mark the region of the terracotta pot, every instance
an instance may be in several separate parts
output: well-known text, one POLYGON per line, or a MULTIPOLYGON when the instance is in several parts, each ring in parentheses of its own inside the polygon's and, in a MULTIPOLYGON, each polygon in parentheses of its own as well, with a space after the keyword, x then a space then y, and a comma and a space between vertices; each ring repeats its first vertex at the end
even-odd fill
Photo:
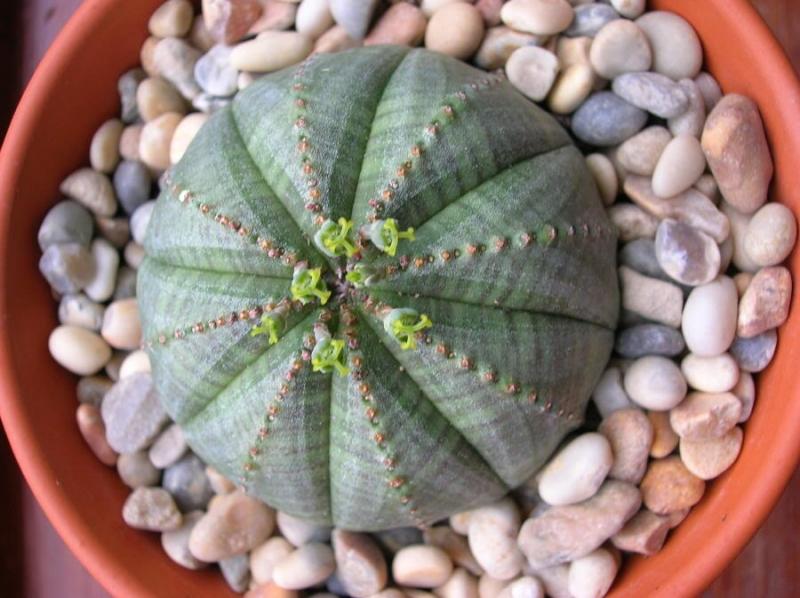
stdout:
MULTIPOLYGON (((56 322, 52 296, 37 269, 39 253, 35 235, 43 215, 58 197, 57 186, 66 174, 87 162, 89 139, 99 124, 118 111, 116 81, 121 71, 138 63, 138 50, 146 34, 146 19, 161 0, 86 0, 55 42, 38 69, 19 106, 0 156, 0 413, 14 452, 32 489, 54 526, 91 573, 115 596, 218 596, 230 594, 216 571, 189 572, 172 563, 162 552, 157 535, 127 529, 119 515, 127 491, 113 470, 100 464, 82 441, 75 424, 75 379, 48 358, 47 337, 56 322)), ((632 559, 617 582, 612 596, 675 598, 694 595, 708 585, 739 552, 773 507, 800 458, 800 398, 797 391, 797 364, 800 357, 800 312, 794 304, 791 316, 781 332, 778 352, 769 370, 758 378, 758 397, 754 414, 747 424, 743 452, 734 467, 711 486, 703 501, 670 537, 664 550, 652 559, 632 559)), ((758 102, 766 123, 776 164, 773 198, 799 207, 800 171, 794 162, 800 153, 800 87, 782 50, 746 0, 655 0, 655 7, 677 11, 694 25, 703 40, 709 70, 719 79, 725 91, 746 93, 758 102)), ((800 260, 796 252, 789 263, 796 280, 800 280, 800 260)))

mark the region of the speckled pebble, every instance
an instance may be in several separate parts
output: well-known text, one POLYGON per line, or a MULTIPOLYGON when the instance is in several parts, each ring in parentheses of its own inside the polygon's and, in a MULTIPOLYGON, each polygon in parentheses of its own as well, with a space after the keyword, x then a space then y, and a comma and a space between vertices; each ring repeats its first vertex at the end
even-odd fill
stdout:
POLYGON ((146 487, 139 487, 134 490, 125 501, 122 512, 123 518, 126 524, 134 528, 150 531, 168 531, 178 529, 182 522, 182 517, 169 493, 162 488, 146 487))
POLYGON ((335 529, 332 536, 337 575, 349 595, 355 598, 364 598, 378 592, 386 586, 388 575, 386 560, 375 541, 367 534, 335 529))
POLYGON ((205 509, 214 494, 209 481, 205 473, 205 467, 202 461, 195 455, 189 452, 176 462, 168 467, 164 472, 162 484, 172 495, 183 512, 200 509, 205 509))
POLYGON ((633 105, 661 118, 671 118, 684 113, 688 108, 688 98, 682 88, 668 77, 657 73, 645 72, 634 72, 632 73, 623 73, 614 79, 612 88, 615 93, 633 105))
POLYGON ((647 465, 649 453, 653 438, 652 426, 645 413, 638 409, 627 409, 617 411, 605 418, 598 427, 598 431, 608 440, 613 456, 613 464, 608 474, 611 478, 635 484, 639 483, 645 472, 647 465))
POLYGON ((714 393, 694 392, 689 394, 682 403, 671 410, 670 415, 670 423, 672 428, 682 439, 697 440, 704 440, 721 437, 734 427, 740 418, 742 405, 738 398, 731 393, 714 393))
POLYGON ((169 419, 157 396, 150 374, 140 373, 129 377, 116 383, 107 393, 102 405, 102 413, 106 428, 109 442, 114 449, 121 453, 133 453, 149 446, 169 419))
POLYGON ((653 216, 643 210, 638 206, 627 203, 618 203, 609 207, 608 212, 609 218, 616 229, 620 241, 627 242, 639 239, 651 239, 655 237, 658 224, 658 220, 653 216))

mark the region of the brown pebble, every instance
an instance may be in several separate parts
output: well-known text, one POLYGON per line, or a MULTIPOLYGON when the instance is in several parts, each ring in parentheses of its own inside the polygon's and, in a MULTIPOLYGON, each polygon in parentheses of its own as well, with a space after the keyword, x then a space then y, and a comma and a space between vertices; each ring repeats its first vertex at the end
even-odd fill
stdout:
POLYGON ((122 158, 126 160, 139 161, 139 147, 143 124, 128 125, 122 132, 120 139, 119 152, 122 158))
POLYGON ((663 515, 693 507, 702 497, 705 490, 705 482, 690 472, 684 465, 679 457, 674 456, 651 462, 640 486, 643 502, 648 509, 659 515, 663 515))
POLYGON ((737 426, 721 437, 708 440, 694 441, 686 439, 680 439, 680 456, 687 469, 700 478, 706 480, 710 480, 720 475, 734 464, 741 449, 743 438, 743 433, 741 428, 737 426))
POLYGON ((386 560, 379 547, 370 535, 337 529, 332 532, 332 539, 337 569, 337 576, 349 595, 359 598, 369 596, 381 590, 386 586, 388 574, 386 560))
POLYGON ((105 433, 105 427, 98 408, 92 404, 84 403, 79 405, 76 413, 76 417, 79 429, 84 439, 98 459, 106 465, 113 466, 117 463, 118 454, 111 447, 108 443, 105 433))
POLYGON ((781 266, 764 268, 755 274, 741 298, 738 317, 737 336, 745 338, 751 338, 783 324, 787 320, 792 294, 792 278, 789 270, 781 266))
POLYGON ((646 555, 656 554, 662 548, 670 528, 670 523, 668 517, 657 515, 644 508, 626 524, 611 540, 614 546, 621 550, 646 555))
POLYGON ((648 411, 647 414, 653 429, 653 441, 650 450, 650 456, 654 458, 662 458, 667 456, 673 452, 677 446, 679 441, 679 437, 672 428, 669 421, 669 412, 661 411, 648 411))
POLYGON ((615 412, 603 420, 597 430, 609 440, 614 456, 614 463, 609 473, 611 478, 636 484, 641 480, 646 470, 648 458, 653 439, 653 428, 646 415, 640 409, 623 409, 615 412))
POLYGON ((262 13, 262 4, 257 0, 202 0, 202 12, 208 32, 218 41, 230 45, 235 43, 246 34, 250 27, 258 20, 262 13))
POLYGON ((258 586, 248 591, 244 596, 244 598, 299 598, 299 591, 284 589, 271 582, 258 586))
POLYGON ((467 570, 474 575, 482 575, 483 569, 478 563, 469 548, 468 540, 463 536, 457 533, 448 526, 436 526, 424 530, 423 535, 425 543, 441 548, 449 555, 454 564, 467 570))
POLYGON ((742 403, 733 393, 716 393, 693 392, 688 395, 681 404, 671 410, 670 415, 670 423, 673 430, 682 438, 693 440, 701 440, 721 437, 734 427, 740 418, 742 409, 742 403))
POLYGON ((424 38, 427 24, 427 20, 420 9, 411 4, 399 3, 393 5, 383 14, 364 40, 365 46, 373 45, 388 44, 410 46, 418 46, 424 38))

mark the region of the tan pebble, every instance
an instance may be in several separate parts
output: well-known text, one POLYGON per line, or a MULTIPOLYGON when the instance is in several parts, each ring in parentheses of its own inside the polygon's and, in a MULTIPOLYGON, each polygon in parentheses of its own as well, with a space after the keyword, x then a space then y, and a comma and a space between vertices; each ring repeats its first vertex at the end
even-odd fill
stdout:
POLYGON ((124 160, 139 161, 139 148, 141 133, 143 128, 143 124, 136 124, 125 127, 120 138, 119 153, 124 160))
POLYGON ((392 565, 393 580, 402 585, 421 588, 431 588, 439 586, 446 582, 453 570, 452 562, 446 553, 439 548, 433 546, 413 545, 401 549, 395 556, 392 565))
POLYGON ((615 169, 611 161, 603 154, 595 153, 586 156, 586 163, 594 179, 603 202, 607 206, 612 205, 616 199, 619 189, 619 184, 615 169))
POLYGON ((151 372, 151 365, 149 356, 145 350, 136 350, 128 354, 124 359, 120 367, 119 376, 121 380, 137 373, 146 372, 151 372))
POLYGON ((176 128, 171 141, 170 148, 170 162, 175 165, 182 158, 190 144, 201 128, 209 118, 207 114, 200 112, 190 114, 184 117, 176 128))
POLYGON ((501 593, 511 582, 507 580, 499 580, 492 578, 489 574, 484 574, 479 578, 478 587, 479 598, 498 598, 501 593))
POLYGON ((619 567, 619 563, 613 554, 607 549, 600 548, 587 555, 581 557, 572 562, 569 569, 568 586, 571 595, 575 598, 594 598, 605 595, 611 587, 619 567))
POLYGON ((166 113, 171 112, 183 114, 186 110, 186 103, 178 91, 171 83, 160 77, 150 77, 141 82, 137 89, 137 103, 140 115, 146 123, 166 113))
POLYGON ((290 590, 282 588, 271 582, 269 582, 258 586, 248 591, 244 596, 244 598, 300 598, 300 593, 295 590, 290 590))
POLYGON ((654 170, 652 180, 652 187, 655 194, 663 198, 668 198, 690 189, 704 172, 706 167, 706 161, 699 140, 688 133, 684 133, 677 136, 669 142, 663 151, 654 170))
POLYGON ((573 112, 586 100, 593 90, 596 78, 591 66, 586 64, 574 64, 563 69, 554 83, 547 100, 549 109, 556 114, 569 114, 573 112))
POLYGON ((508 59, 514 51, 521 47, 531 45, 540 45, 544 37, 516 31, 503 25, 487 29, 483 40, 474 57, 474 61, 477 66, 486 70, 493 70, 504 67, 508 59))
POLYGON ((735 208, 746 214, 752 213, 765 203, 773 171, 773 164, 762 121, 756 104, 747 97, 731 94, 724 97, 715 107, 708 117, 702 136, 702 144, 709 166, 719 185, 723 197, 735 208))
POLYGON ((140 266, 144 258, 144 247, 134 241, 129 241, 124 248, 124 256, 126 264, 130 266, 131 268, 136 269, 140 266))
POLYGON ((699 38, 691 25, 680 16, 672 12, 664 11, 650 11, 636 20, 636 24, 644 31, 653 53, 653 62, 652 67, 654 71, 667 76, 676 81, 686 78, 694 78, 700 71, 703 60, 703 53, 699 38))
POLYGON ((735 283, 740 300, 754 278, 754 274, 749 272, 738 272, 733 278, 734 283, 735 283))
POLYGON ((170 165, 169 153, 171 140, 178 125, 183 118, 182 114, 174 112, 168 112, 145 124, 140 139, 139 152, 141 161, 151 168, 157 171, 166 170, 170 165))
POLYGON ((434 526, 423 531, 423 537, 426 544, 432 545, 440 548, 446 552, 454 564, 465 569, 475 575, 481 575, 484 571, 471 552, 467 540, 464 536, 457 533, 448 526, 434 526))
POLYGON ((201 511, 193 511, 183 516, 183 521, 181 526, 175 530, 163 532, 161 536, 161 541, 162 547, 169 557, 175 562, 185 568, 192 570, 202 569, 206 564, 193 557, 188 547, 189 538, 192 530, 196 524, 202 517, 204 513, 201 511))
POLYGON ((205 24, 204 17, 200 14, 194 18, 192 27, 189 34, 189 40, 192 45, 203 52, 207 52, 217 44, 216 40, 212 37, 205 24))
POLYGON ((646 415, 639 409, 626 409, 614 412, 602 421, 598 429, 609 441, 614 458, 609 474, 611 478, 636 484, 640 481, 646 470, 648 458, 653 439, 653 431, 652 426, 646 415))
POLYGON ((466 511, 449 516, 449 521, 448 519, 451 528, 457 533, 463 535, 467 535, 468 533, 470 522, 472 515, 472 511, 466 511))
POLYGON ((693 392, 688 395, 684 401, 670 412, 670 423, 673 430, 682 438, 686 438, 690 440, 701 440, 721 437, 734 427, 738 421, 741 414, 742 405, 738 398, 731 393, 713 393, 693 392))
POLYGON ((170 494, 162 488, 150 487, 138 487, 129 495, 124 504, 122 514, 125 523, 133 528, 150 531, 168 531, 178 529, 182 522, 182 516, 170 494))
POLYGON ((622 291, 622 307, 652 321, 663 323, 674 328, 680 327, 683 304, 683 294, 680 288, 674 284, 645 276, 626 266, 622 266, 618 269, 622 291))
POLYGON ((651 512, 646 509, 643 509, 635 516, 616 534, 611 539, 614 546, 620 550, 649 556, 655 554, 661 550, 670 529, 670 522, 668 518, 651 512))
POLYGON ((513 51, 506 64, 506 73, 510 82, 527 97, 535 101, 542 101, 549 93, 555 81, 559 68, 558 59, 553 53, 545 49, 534 46, 525 46, 513 51))
POLYGON ((743 438, 743 433, 741 428, 737 426, 719 438, 695 441, 682 438, 680 442, 680 456, 687 469, 702 480, 710 480, 720 475, 730 467, 736 460, 741 449, 743 438))
POLYGON ((140 50, 140 62, 142 67, 149 77, 157 77, 161 75, 155 57, 155 49, 161 39, 152 35, 146 39, 140 50))
POLYGON ((432 17, 435 12, 448 5, 458 2, 471 2, 471 0, 422 0, 418 3, 422 12, 426 18, 432 17))
POLYGON ((497 579, 506 580, 512 579, 519 574, 525 559, 517 547, 517 536, 519 532, 520 522, 518 509, 511 499, 507 498, 473 511, 469 527, 468 538, 470 550, 478 563, 488 574, 497 579))
POLYGON ((797 238, 797 227, 794 215, 790 209, 782 204, 773 202, 766 204, 755 213, 749 223, 745 232, 744 243, 744 249, 753 263, 759 266, 773 266, 782 263, 793 249, 797 238))
POLYGON ((212 36, 218 41, 229 45, 235 43, 244 36, 261 15, 263 10, 262 4, 257 0, 202 0, 202 13, 204 17, 206 26, 212 36))
POLYGON ((49 351, 55 360, 64 368, 76 374, 84 376, 94 374, 100 370, 108 361, 111 357, 111 348, 101 336, 85 328, 74 326, 58 326, 50 335, 48 342, 49 351))
POLYGON ((410 46, 418 46, 424 38, 427 24, 427 20, 420 9, 411 4, 399 3, 391 6, 380 18, 364 40, 365 46, 373 45, 388 44, 410 46))
POLYGON ((76 418, 79 430, 84 439, 98 459, 105 465, 112 466, 116 464, 118 455, 107 442, 105 432, 105 426, 102 420, 99 410, 96 406, 89 404, 82 404, 77 407, 76 418))
POLYGON ((563 69, 574 64, 590 64, 590 50, 593 40, 589 37, 582 37, 572 38, 561 36, 557 38, 556 49, 556 54, 563 69))
POLYGON ((500 25, 502 21, 501 16, 501 11, 505 0, 477 0, 474 5, 481 13, 488 28, 500 25))
POLYGON ((574 10, 566 0, 511 0, 504 4, 501 10, 501 20, 510 27, 517 30, 542 35, 551 35, 559 33, 567 29, 574 18, 574 10))
POLYGON ((112 216, 117 210, 117 200, 110 180, 105 174, 95 171, 90 168, 81 168, 71 174, 62 181, 58 189, 68 197, 77 201, 98 216, 112 216))
POLYGON ((693 507, 702 497, 705 490, 705 482, 687 470, 679 457, 674 456, 651 462, 640 486, 644 503, 647 508, 657 514, 663 515, 693 507))
POLYGON ((789 270, 781 266, 764 268, 756 273, 740 300, 738 320, 737 335, 743 338, 751 338, 783 324, 787 319, 792 296, 792 279, 789 270))
POLYGON ((386 586, 388 575, 386 560, 376 542, 367 534, 346 531, 337 529, 332 533, 332 541, 336 563, 337 576, 349 595, 355 598, 365 598, 381 590, 386 586))
POLYGON ((121 120, 115 118, 107 121, 98 129, 92 139, 90 147, 90 163, 95 170, 108 174, 113 171, 120 159, 119 148, 120 139, 124 126, 121 120))
POLYGON ((523 576, 513 581, 492 598, 545 598, 545 591, 543 585, 536 577, 530 576, 523 576))
POLYGON ((477 578, 464 569, 458 568, 453 571, 450 577, 445 583, 434 590, 435 597, 443 598, 479 598, 477 578))
POLYGON ((130 453, 120 454, 117 460, 117 471, 122 481, 128 486, 133 489, 144 486, 153 486, 158 484, 162 473, 152 464, 146 450, 130 453))
POLYGON ((751 215, 747 215, 740 212, 724 200, 720 202, 720 210, 728 219, 730 226, 730 235, 733 241, 733 264, 741 271, 754 273, 760 268, 749 256, 745 247, 745 240, 751 217, 751 215))
POLYGON ((649 44, 643 31, 634 23, 625 19, 617 19, 608 23, 597 33, 591 46, 590 55, 590 61, 596 72, 602 77, 612 79, 624 73, 646 71, 650 68, 652 56, 649 44))
POLYGON ((471 4, 458 2, 447 5, 436 11, 428 23, 425 33, 425 46, 430 50, 442 53, 463 60, 469 58, 476 52, 482 41, 485 27, 481 13, 471 4))
POLYGON ((272 581, 272 573, 276 564, 296 549, 285 539, 279 536, 267 540, 262 544, 251 551, 249 555, 249 561, 250 569, 253 581, 257 584, 264 584, 272 581))
POLYGON ((646 128, 621 144, 616 152, 616 156, 622 166, 629 172, 636 175, 647 176, 652 175, 664 150, 673 138, 666 128, 657 125, 646 128))
POLYGON ((363 41, 352 38, 342 26, 336 25, 318 37, 312 52, 317 53, 337 52, 361 46, 363 41))
POLYGON ((188 33, 191 27, 194 15, 192 4, 187 0, 168 0, 159 6, 151 16, 148 23, 148 28, 151 35, 162 38, 167 37, 183 37, 188 33))
POLYGON ((272 72, 299 62, 309 55, 312 51, 314 42, 310 37, 294 32, 268 31, 258 35, 254 40, 244 42, 236 46, 232 52, 230 58, 231 65, 240 70, 255 72, 272 72))
POLYGON ((114 348, 132 350, 138 348, 141 341, 141 327, 137 300, 133 298, 113 301, 106 309, 100 335, 114 348))
MULTIPOLYGON (((259 0, 262 10, 261 16, 251 25, 247 32, 249 34, 257 34, 267 31, 281 31, 291 29, 296 23, 299 10, 299 3, 286 2, 282 0, 259 0)), ((326 0, 325 5, 329 4, 326 0)))
POLYGON ((658 219, 635 205, 628 203, 616 203, 608 208, 608 216, 618 232, 619 240, 623 242, 632 241, 641 238, 651 238, 655 237, 658 225, 658 219))
POLYGON ((752 374, 748 372, 740 372, 740 376, 736 386, 730 391, 742 402, 742 412, 737 423, 745 423, 751 416, 756 396, 755 385, 752 374))
POLYGON ((309 588, 325 581, 336 569, 336 564, 333 551, 329 545, 318 543, 309 543, 298 548, 275 564, 272 574, 274 583, 283 588, 297 590, 309 588))
POLYGON ((735 386, 739 378, 739 369, 737 363, 730 354, 726 353, 717 356, 703 357, 689 352, 681 362, 681 370, 690 387, 696 390, 712 393, 721 393, 729 391, 735 386))
POLYGON ((230 494, 236 490, 236 484, 235 484, 213 467, 207 465, 205 472, 211 486, 215 494, 230 494))

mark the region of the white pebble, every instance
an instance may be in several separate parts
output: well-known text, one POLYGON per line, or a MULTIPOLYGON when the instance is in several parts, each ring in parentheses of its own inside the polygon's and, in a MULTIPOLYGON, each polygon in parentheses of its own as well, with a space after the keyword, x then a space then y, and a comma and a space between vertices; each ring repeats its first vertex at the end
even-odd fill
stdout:
POLYGON ((614 459, 609 442, 601 433, 586 433, 572 440, 556 454, 544 468, 540 475, 538 491, 542 499, 550 505, 559 506, 577 503, 594 496, 605 479, 613 464, 614 459))
POLYGON ((600 548, 572 562, 569 568, 568 589, 574 598, 601 598, 606 595, 616 576, 618 565, 617 559, 608 550, 600 548))
POLYGON ((231 54, 230 61, 232 66, 240 71, 263 72, 269 72, 276 71, 301 61, 309 55, 313 48, 313 40, 308 36, 297 32, 277 31, 265 31, 252 40, 244 42, 236 46, 231 54))
POLYGON ((298 7, 295 19, 295 27, 298 32, 309 36, 314 39, 318 38, 326 31, 333 26, 334 20, 330 10, 329 0, 303 0, 298 7))
POLYGON ((556 55, 546 49, 533 46, 525 46, 514 51, 508 60, 506 66, 506 71, 509 81, 526 96, 535 101, 542 101, 548 94, 552 87, 559 69, 559 64, 556 55))
POLYGON ((96 373, 106 364, 111 357, 111 347, 97 334, 84 328, 66 325, 57 327, 50 335, 48 341, 48 348, 53 358, 63 367, 73 373, 84 376, 96 373))
POLYGON ((334 572, 336 565, 332 548, 328 544, 310 543, 297 549, 279 561, 275 566, 272 573, 273 581, 282 588, 290 590, 298 590, 312 587, 323 582, 334 572))
POLYGON ((691 188, 705 171, 706 161, 699 139, 691 134, 681 134, 670 141, 664 149, 656 165, 652 179, 652 188, 656 195, 665 198, 671 197, 691 188))
POLYGON ((726 276, 721 276, 710 283, 694 288, 686 301, 682 318, 682 330, 688 349, 701 357, 710 357, 722 354, 730 347, 735 337, 738 317, 738 294, 733 280, 726 276))
MULTIPOLYGON (((541 582, 535 577, 529 576, 525 576, 517 579, 503 589, 495 598, 545 598, 545 592, 541 582)), ((484 598, 482 594, 481 598, 484 598)))
POLYGON ((627 395, 623 387, 621 371, 616 367, 610 367, 603 373, 592 394, 592 399, 600 414, 604 419, 616 411, 627 409, 635 406, 627 395))
POLYGON ((673 361, 661 356, 646 356, 635 361, 626 371, 624 377, 624 386, 627 393, 634 402, 643 407, 658 411, 665 411, 671 409, 680 403, 686 395, 687 389, 687 384, 679 368, 673 361))
POLYGON ((120 366, 119 375, 120 380, 141 372, 151 372, 151 366, 149 357, 146 351, 142 350, 136 350, 127 355, 120 366))
POLYGON ((590 95, 596 83, 596 77, 590 65, 580 63, 566 66, 561 72, 553 85, 548 98, 548 106, 552 112, 559 114, 569 114, 575 111, 590 95))
POLYGON ((101 331, 102 336, 108 344, 117 349, 130 350, 137 349, 141 342, 141 327, 137 300, 132 298, 115 301, 109 304, 106 310, 101 331))
POLYGON ((95 274, 92 280, 84 287, 84 291, 89 298, 97 302, 107 301, 113 295, 120 261, 119 253, 109 242, 101 238, 97 238, 92 242, 91 251, 96 265, 95 274))
POLYGON ((650 68, 652 60, 651 50, 644 32, 633 22, 623 19, 618 19, 608 23, 599 31, 591 45, 590 54, 590 61, 596 72, 602 77, 612 79, 624 73, 646 71, 650 68))
POLYGON ((781 203, 772 202, 764 205, 752 216, 745 232, 744 241, 744 248, 748 256, 755 265, 762 267, 773 266, 781 263, 787 257, 794 247, 797 237, 797 227, 795 217, 791 210, 781 203))
POLYGON ((735 387, 739 379, 739 369, 737 363, 730 354, 726 353, 711 357, 703 357, 690 353, 681 361, 681 370, 690 387, 697 390, 712 393, 728 392, 735 387))
POLYGON ((686 78, 693 78, 699 74, 703 59, 703 53, 699 38, 690 24, 680 16, 672 12, 662 11, 651 11, 637 19, 636 23, 644 32, 652 49, 653 57, 653 70, 669 77, 676 81, 686 78))
POLYGON ((521 524, 519 512, 512 500, 505 498, 493 504, 472 511, 468 533, 469 546, 478 564, 493 578, 501 580, 510 580, 518 575, 524 564, 524 558, 517 545, 517 538, 521 524))
POLYGON ((130 221, 132 238, 138 244, 143 245, 145 239, 146 231, 150 221, 151 216, 156 204, 154 199, 143 204, 136 209, 132 215, 130 221))
POLYGON ((574 10, 566 0, 511 0, 504 4, 501 10, 501 18, 504 23, 513 29, 540 35, 552 35, 563 31, 568 28, 574 17, 574 10))

